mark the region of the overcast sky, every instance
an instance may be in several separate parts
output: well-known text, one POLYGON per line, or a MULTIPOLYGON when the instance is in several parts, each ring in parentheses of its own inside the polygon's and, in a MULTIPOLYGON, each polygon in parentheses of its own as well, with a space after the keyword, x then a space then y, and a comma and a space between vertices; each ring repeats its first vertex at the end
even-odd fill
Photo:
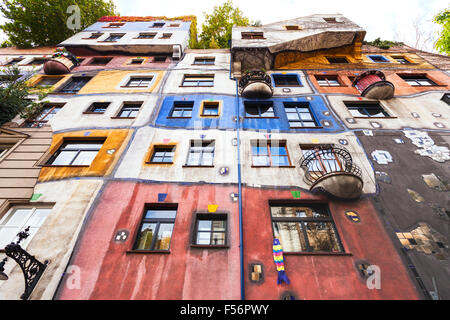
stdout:
MULTIPOLYGON (((444 9, 450 7, 450 0, 318 0, 233 0, 234 5, 240 8, 246 16, 252 20, 259 20, 264 24, 314 14, 327 14, 340 13, 356 23, 367 31, 366 40, 371 41, 378 37, 384 39, 402 41, 415 47, 418 37, 419 41, 418 46, 430 51, 432 47, 432 41, 423 42, 432 35, 435 40, 439 29, 437 25, 432 23, 433 16, 444 9), (421 37, 416 36, 415 23, 420 26, 421 37)), ((214 6, 222 4, 225 0, 162 0, 158 1, 140 0, 114 0, 118 11, 121 15, 148 16, 166 16, 170 17, 184 15, 197 15, 199 27, 203 20, 203 13, 212 11, 214 6)), ((5 39, 5 35, 0 35, 0 39, 5 39)), ((0 19, 0 24, 5 20, 0 19)))

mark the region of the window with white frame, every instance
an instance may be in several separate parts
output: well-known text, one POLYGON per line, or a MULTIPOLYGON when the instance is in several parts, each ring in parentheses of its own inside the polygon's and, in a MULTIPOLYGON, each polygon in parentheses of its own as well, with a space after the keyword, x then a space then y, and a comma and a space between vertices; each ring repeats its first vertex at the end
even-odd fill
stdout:
POLYGON ((17 233, 29 227, 30 236, 22 243, 21 242, 22 247, 27 247, 26 246, 37 232, 47 217, 50 213, 52 209, 48 207, 37 207, 13 206, 0 220, 0 249, 4 249, 4 247, 10 243, 18 240, 17 233))

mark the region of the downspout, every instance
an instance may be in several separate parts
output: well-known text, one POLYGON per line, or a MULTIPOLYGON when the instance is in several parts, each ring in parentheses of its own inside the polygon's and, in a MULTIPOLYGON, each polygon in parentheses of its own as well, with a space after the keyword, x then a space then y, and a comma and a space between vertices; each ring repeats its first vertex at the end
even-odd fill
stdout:
POLYGON ((239 96, 239 90, 238 82, 239 80, 231 76, 231 66, 232 60, 231 58, 232 54, 230 49, 230 79, 235 81, 236 85, 235 108, 236 112, 236 116, 237 150, 237 154, 238 186, 238 193, 239 215, 239 238, 240 260, 240 286, 241 300, 245 300, 245 287, 244 264, 244 259, 243 236, 242 201, 242 192, 241 169, 240 144, 240 119, 239 96))

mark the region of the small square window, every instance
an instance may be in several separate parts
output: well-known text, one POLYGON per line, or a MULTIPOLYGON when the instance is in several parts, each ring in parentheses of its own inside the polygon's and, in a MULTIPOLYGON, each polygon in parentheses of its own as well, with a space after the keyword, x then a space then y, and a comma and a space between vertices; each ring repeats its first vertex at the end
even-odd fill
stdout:
POLYGON ((326 18, 322 18, 326 21, 324 22, 331 23, 338 23, 338 22, 335 17, 330 17, 326 18))
POLYGON ((381 55, 368 55, 368 56, 373 62, 380 63, 388 63, 390 62, 389 59, 388 59, 381 55))
POLYGON ((128 64, 133 65, 139 65, 143 64, 144 60, 145 59, 139 58, 134 58, 136 59, 131 59, 130 63, 128 64))
POLYGON ((193 245, 214 246, 223 246, 227 245, 227 215, 225 214, 198 213, 196 216, 193 245))
POLYGON ((450 105, 450 93, 447 93, 443 95, 441 99, 443 101, 449 105, 450 105))
POLYGON ((337 87, 341 86, 341 84, 338 79, 338 76, 336 75, 317 75, 313 76, 315 77, 319 86, 326 87, 337 87))
POLYGON ((116 117, 119 118, 135 118, 139 112, 140 109, 142 105, 142 103, 125 103, 124 105, 116 117))
POLYGON ((119 28, 125 25, 125 23, 121 23, 113 22, 114 23, 110 23, 106 26, 104 27, 107 28, 119 28))
POLYGON ((125 34, 111 34, 108 38, 103 41, 108 42, 116 42, 120 40, 124 35, 125 34))
POLYGON ((201 116, 208 116, 212 117, 219 116, 219 102, 215 101, 204 101, 202 107, 202 112, 201 116))
POLYGON ((154 39, 157 34, 158 33, 140 33, 138 37, 136 38, 139 39, 154 39))
POLYGON ((241 32, 241 38, 244 39, 265 39, 264 36, 263 32, 241 32))
POLYGON ((284 75, 274 74, 273 76, 274 82, 276 87, 297 87, 301 86, 301 83, 300 83, 297 75, 293 74, 288 74, 284 75))
POLYGON ((171 27, 175 28, 180 26, 180 24, 169 24, 168 28, 169 27, 171 27))
POLYGON ((146 206, 137 237, 134 246, 134 250, 153 251, 168 251, 170 247, 173 229, 177 212, 177 204, 173 205, 167 205, 163 206, 155 205, 150 205, 146 206))
POLYGON ((254 141, 251 141, 252 163, 252 166, 259 167, 259 166, 266 167, 285 167, 291 165, 287 148, 285 141, 273 140, 268 141, 266 140, 258 140, 254 141))
POLYGON ((159 38, 162 39, 170 39, 172 35, 172 33, 163 33, 161 37, 159 38))
POLYGON ((270 102, 256 102, 244 101, 245 117, 248 118, 274 118, 275 114, 273 106, 273 102, 269 101, 270 102))
POLYGON ((97 32, 95 33, 91 33, 91 35, 86 39, 98 39, 101 35, 102 37, 103 33, 97 32))
POLYGON ((346 57, 326 57, 326 58, 330 64, 348 64, 349 62, 346 57))
POLYGON ((285 102, 284 104, 286 115, 291 129, 292 128, 313 128, 318 127, 317 123, 312 112, 311 111, 308 103, 293 103, 285 102))
POLYGON ((433 81, 429 79, 426 75, 420 74, 399 74, 400 77, 407 83, 411 86, 437 86, 437 84, 433 81))
POLYGON ((199 65, 214 65, 215 63, 215 58, 213 57, 195 57, 194 62, 194 64, 199 65))
POLYGON ((102 114, 105 112, 107 108, 110 104, 110 102, 95 102, 90 105, 90 106, 86 111, 87 113, 91 113, 102 114))
POLYGON ((156 23, 153 23, 152 27, 155 28, 161 28, 166 24, 164 23, 154 22, 156 23))
POLYGON ((176 147, 174 146, 158 145, 159 146, 154 146, 152 154, 150 158, 149 163, 155 163, 168 164, 173 163, 175 152, 176 147))
POLYGON ((173 108, 171 112, 170 117, 175 118, 191 118, 192 116, 193 107, 194 103, 193 101, 175 101, 174 104, 173 108))
POLYGON ((195 140, 191 140, 191 142, 187 161, 186 166, 213 166, 214 155, 215 149, 215 142, 213 141, 195 140))
POLYGON ((411 64, 411 62, 404 57, 402 56, 393 56, 391 57, 399 63, 402 64, 411 64))
POLYGON ((60 92, 65 93, 76 93, 92 78, 90 77, 72 77, 64 86, 60 91, 60 92))
POLYGON ((383 109, 379 103, 375 102, 344 102, 347 108, 353 117, 360 118, 370 118, 389 117, 389 114, 383 109))
POLYGON ((153 62, 156 63, 165 63, 167 59, 167 56, 156 56, 154 57, 153 58, 153 62))
POLYGON ((301 30, 301 28, 297 25, 287 25, 285 26, 286 30, 301 30))
POLYGON ((103 66, 108 64, 112 59, 111 57, 94 57, 89 64, 90 65, 94 65, 103 66))

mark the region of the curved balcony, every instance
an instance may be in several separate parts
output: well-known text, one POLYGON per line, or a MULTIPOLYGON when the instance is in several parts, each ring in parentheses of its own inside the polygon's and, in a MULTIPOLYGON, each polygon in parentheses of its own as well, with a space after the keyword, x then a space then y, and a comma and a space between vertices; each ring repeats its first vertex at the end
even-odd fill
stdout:
POLYGON ((53 54, 51 59, 45 63, 43 69, 46 75, 57 75, 66 74, 70 73, 73 68, 79 64, 77 58, 68 52, 57 52, 53 54))
POLYGON ((383 100, 389 99, 393 97, 395 89, 394 85, 390 82, 385 80, 385 75, 381 71, 375 70, 370 70, 361 74, 354 79, 353 84, 358 90, 361 94, 361 96, 372 99, 383 100))
POLYGON ((252 99, 265 98, 269 98, 273 96, 273 91, 271 83, 271 79, 269 75, 262 71, 250 71, 245 74, 239 81, 239 94, 244 97, 252 99))
POLYGON ((310 191, 323 191, 341 199, 355 199, 361 197, 363 185, 362 176, 362 172, 360 168, 354 164, 351 155, 346 149, 330 145, 322 145, 306 151, 299 164, 305 173, 304 179, 307 184, 311 185, 310 191))

